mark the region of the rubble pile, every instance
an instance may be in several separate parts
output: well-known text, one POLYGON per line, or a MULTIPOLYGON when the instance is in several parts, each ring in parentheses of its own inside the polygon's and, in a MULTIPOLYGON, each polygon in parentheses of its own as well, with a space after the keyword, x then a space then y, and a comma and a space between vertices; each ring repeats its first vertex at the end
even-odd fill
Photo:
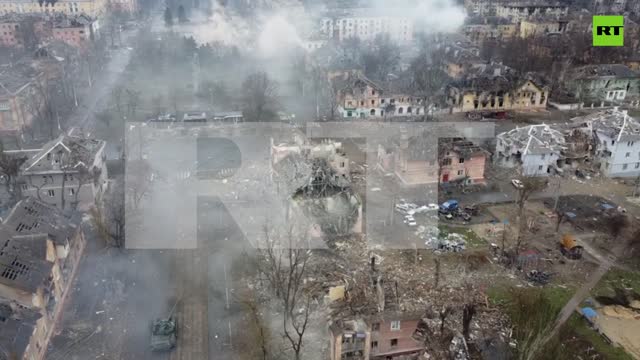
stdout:
POLYGON ((456 233, 451 233, 446 236, 446 238, 441 236, 437 228, 436 228, 422 238, 426 238, 425 246, 432 249, 436 252, 463 252, 466 248, 466 241, 463 235, 456 233))
POLYGON ((527 280, 536 284, 541 285, 546 285, 551 279, 552 274, 547 272, 535 270, 531 270, 527 275, 527 280))

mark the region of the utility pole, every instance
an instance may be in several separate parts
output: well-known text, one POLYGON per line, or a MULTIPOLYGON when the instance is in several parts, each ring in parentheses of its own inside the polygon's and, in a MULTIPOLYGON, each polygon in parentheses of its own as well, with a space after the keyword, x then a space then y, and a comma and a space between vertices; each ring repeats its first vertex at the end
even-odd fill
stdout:
POLYGON ((640 175, 636 178, 634 188, 633 190, 632 197, 636 197, 638 195, 638 191, 640 188, 640 175))
POLYGON ((561 179, 559 177, 558 180, 555 192, 555 197, 554 212, 557 212, 557 210, 559 199, 561 183, 561 179))

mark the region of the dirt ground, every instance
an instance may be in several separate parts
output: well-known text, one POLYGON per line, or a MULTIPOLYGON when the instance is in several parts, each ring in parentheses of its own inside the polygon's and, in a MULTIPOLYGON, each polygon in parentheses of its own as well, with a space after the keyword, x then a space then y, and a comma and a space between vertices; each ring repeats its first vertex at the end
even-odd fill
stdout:
MULTIPOLYGON (((564 234, 575 234, 575 230, 571 224, 563 223, 556 232, 556 219, 542 201, 529 201, 525 211, 526 223, 522 241, 523 253, 531 253, 533 260, 527 263, 527 270, 538 270, 553 273, 554 283, 561 285, 574 287, 585 281, 588 277, 597 267, 597 263, 586 253, 581 260, 569 260, 562 255, 559 249, 559 242, 564 234)), ((498 219, 508 219, 508 224, 483 224, 474 226, 474 231, 487 239, 487 241, 501 247, 503 234, 506 229, 505 243, 506 249, 515 246, 517 220, 516 218, 517 210, 515 204, 505 204, 488 207, 488 211, 498 219)))
POLYGON ((620 345, 631 355, 640 360, 640 320, 633 319, 629 319, 607 316, 599 312, 596 322, 597 325, 605 335, 615 343, 620 345))

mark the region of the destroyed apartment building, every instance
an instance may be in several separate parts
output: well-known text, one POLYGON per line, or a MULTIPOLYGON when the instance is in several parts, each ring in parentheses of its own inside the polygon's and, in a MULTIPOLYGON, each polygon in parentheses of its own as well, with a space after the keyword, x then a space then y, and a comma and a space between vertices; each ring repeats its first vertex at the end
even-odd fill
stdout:
POLYGON ((472 142, 466 139, 458 137, 440 137, 432 132, 425 132, 419 135, 410 137, 403 131, 398 139, 389 141, 387 145, 379 145, 378 152, 378 167, 387 172, 393 172, 401 183, 405 185, 458 183, 471 184, 485 184, 485 167, 488 152, 472 142))
POLYGON ((107 186, 107 171, 104 151, 106 143, 101 140, 91 139, 80 136, 63 135, 45 144, 41 150, 29 158, 20 168, 20 177, 22 192, 25 196, 32 196, 62 209, 86 209, 92 206, 102 198, 107 186))
POLYGON ((82 254, 86 244, 78 217, 66 215, 54 207, 33 198, 27 198, 16 204, 0 227, 0 360, 23 359, 43 360, 49 342, 54 332, 69 293, 82 254))
POLYGON ((448 359, 470 359, 471 348, 477 354, 486 355, 483 346, 489 342, 504 343, 504 337, 496 334, 504 326, 503 315, 477 307, 474 321, 469 321, 466 328, 462 316, 469 303, 481 304, 486 295, 471 286, 460 288, 447 286, 447 291, 442 292, 440 288, 425 283, 426 271, 418 270, 416 274, 407 275, 398 267, 382 265, 388 260, 371 252, 369 265, 345 272, 341 276, 342 285, 333 288, 344 288, 340 297, 331 297, 328 331, 331 360, 371 360, 448 359))
POLYGON ((371 80, 359 71, 346 71, 338 75, 333 75, 331 81, 336 90, 338 109, 344 118, 378 118, 423 116, 427 110, 422 98, 417 96, 412 96, 409 87, 410 79, 390 76, 388 80, 383 83, 379 84, 371 80))
POLYGON ((493 111, 521 110, 526 111, 546 108, 550 90, 545 79, 537 74, 532 72, 524 74, 519 74, 512 69, 499 63, 490 63, 469 68, 466 74, 460 79, 447 86, 446 95, 446 101, 452 112, 493 111))
POLYGON ((559 162, 565 147, 565 138, 563 133, 544 124, 519 127, 497 135, 496 146, 496 156, 495 161, 501 166, 510 168, 515 167, 522 167, 522 176, 547 176, 556 172, 562 172, 559 162))
POLYGON ((271 154, 271 177, 276 187, 278 193, 284 200, 288 219, 301 214, 310 222, 314 233, 318 238, 324 235, 339 236, 362 232, 362 203, 358 196, 352 188, 349 161, 340 142, 334 142, 326 140, 316 145, 299 138, 292 143, 283 143, 275 145, 272 139, 271 154))
POLYGON ((593 164, 607 177, 635 177, 640 176, 640 122, 627 114, 626 110, 615 108, 572 119, 576 123, 581 124, 583 131, 590 136, 593 142, 594 154, 593 164))
POLYGON ((567 74, 565 84, 565 92, 582 103, 582 106, 587 107, 622 104, 627 103, 638 104, 640 92, 640 74, 623 64, 601 64, 599 65, 589 65, 573 69, 567 74))
POLYGON ((330 360, 351 359, 355 360, 382 359, 402 359, 406 356, 413 356, 421 354, 424 350, 423 341, 416 334, 417 327, 426 312, 418 307, 413 311, 400 304, 400 297, 398 293, 398 284, 391 281, 376 266, 376 256, 371 258, 371 267, 367 274, 360 272, 361 280, 366 279, 366 284, 355 283, 347 289, 349 298, 334 303, 334 309, 333 319, 329 326, 330 360), (357 309, 357 314, 347 311, 342 311, 346 309, 357 309), (345 306, 344 301, 348 301, 349 305, 345 306))

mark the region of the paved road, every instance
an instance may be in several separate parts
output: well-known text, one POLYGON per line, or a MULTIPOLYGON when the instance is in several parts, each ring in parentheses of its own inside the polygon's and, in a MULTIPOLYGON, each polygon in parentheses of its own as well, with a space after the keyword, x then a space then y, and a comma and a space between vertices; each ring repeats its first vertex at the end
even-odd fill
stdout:
POLYGON ((135 29, 122 32, 122 46, 109 50, 110 59, 95 76, 92 87, 88 88, 79 107, 75 109, 68 119, 68 128, 75 127, 90 131, 95 124, 94 114, 105 109, 108 103, 111 92, 120 81, 131 58, 130 42, 141 29, 135 29))

